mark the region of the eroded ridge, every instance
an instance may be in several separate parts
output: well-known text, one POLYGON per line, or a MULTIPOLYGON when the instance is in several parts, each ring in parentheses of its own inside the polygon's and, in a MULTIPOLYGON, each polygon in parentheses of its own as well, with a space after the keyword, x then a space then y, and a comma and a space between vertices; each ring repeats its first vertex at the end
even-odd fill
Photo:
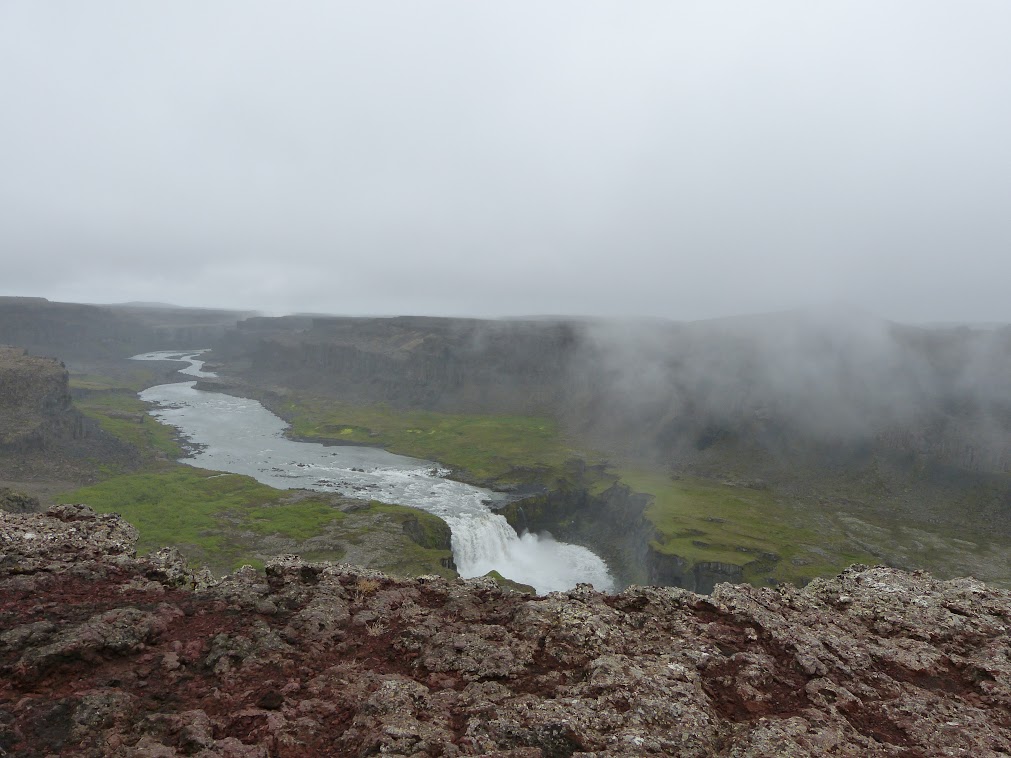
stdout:
POLYGON ((939 582, 924 574, 858 566, 802 589, 720 585, 709 598, 673 588, 633 587, 615 596, 598 593, 586 586, 541 597, 508 592, 489 580, 399 579, 344 564, 309 563, 287 556, 259 572, 247 568, 219 581, 188 569, 174 550, 137 558, 134 529, 115 516, 100 516, 83 506, 59 506, 39 516, 0 513, 0 750, 10 755, 162 756, 465 755, 551 756, 656 754, 694 756, 844 755, 861 756, 994 755, 1011 752, 1011 594, 970 579, 939 582))

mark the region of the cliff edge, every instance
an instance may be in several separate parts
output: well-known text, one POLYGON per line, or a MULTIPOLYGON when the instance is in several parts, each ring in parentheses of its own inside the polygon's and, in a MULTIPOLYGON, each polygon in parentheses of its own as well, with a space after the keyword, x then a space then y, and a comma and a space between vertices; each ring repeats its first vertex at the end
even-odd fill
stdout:
POLYGON ((857 566, 830 580, 816 580, 803 589, 719 585, 709 597, 674 588, 632 587, 611 597, 582 586, 568 592, 535 597, 503 591, 492 580, 398 579, 343 564, 306 563, 292 556, 276 561, 262 573, 246 568, 217 582, 189 570, 173 550, 136 557, 136 530, 116 516, 98 515, 84 506, 58 506, 41 515, 0 513, 0 755, 163 756, 466 755, 531 756, 612 755, 754 756, 828 754, 858 756, 996 755, 1011 752, 1011 594, 967 578, 940 583, 926 574, 857 566))
POLYGON ((49 482, 94 482, 98 465, 113 465, 123 468, 135 466, 139 459, 136 450, 102 430, 96 422, 82 413, 73 403, 69 383, 69 374, 63 363, 57 359, 32 355, 24 348, 0 345, 0 479, 30 493, 49 482))
POLYGON ((74 439, 84 435, 83 417, 72 406, 68 382, 68 372, 56 359, 31 356, 23 349, 0 345, 0 451, 28 452, 44 449, 55 439, 74 439))

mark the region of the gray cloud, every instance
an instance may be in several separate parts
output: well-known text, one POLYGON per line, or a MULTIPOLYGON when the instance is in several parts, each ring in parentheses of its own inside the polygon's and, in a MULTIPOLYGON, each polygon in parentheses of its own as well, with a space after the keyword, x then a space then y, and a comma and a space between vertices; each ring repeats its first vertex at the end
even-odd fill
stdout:
POLYGON ((552 312, 699 318, 843 300, 897 320, 1011 320, 1003 285, 1011 276, 1011 98, 1011 6, 998 2, 909 2, 672 4, 668 3, 298 3, 7 3, 0 7, 0 167, 0 291, 82 301, 155 300, 288 311, 501 315, 552 312))

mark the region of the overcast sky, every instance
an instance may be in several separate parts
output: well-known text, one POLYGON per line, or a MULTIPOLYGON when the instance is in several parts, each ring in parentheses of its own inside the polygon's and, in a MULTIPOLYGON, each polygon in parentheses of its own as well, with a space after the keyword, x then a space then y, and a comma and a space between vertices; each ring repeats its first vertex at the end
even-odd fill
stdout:
POLYGON ((425 1, 291 2, 176 0, 169 2, 3 0, 0 7, 0 292, 80 302, 156 301, 289 312, 476 315, 589 314, 695 319, 842 301, 900 321, 1011 321, 1011 4, 1005 1, 861 0, 774 2, 425 1))

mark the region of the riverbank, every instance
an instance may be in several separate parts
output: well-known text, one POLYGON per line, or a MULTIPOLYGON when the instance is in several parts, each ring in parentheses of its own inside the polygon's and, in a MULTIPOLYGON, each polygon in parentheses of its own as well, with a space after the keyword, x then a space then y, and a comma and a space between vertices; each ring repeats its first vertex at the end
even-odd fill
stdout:
POLYGON ((437 575, 456 577, 449 528, 441 519, 414 508, 300 490, 279 490, 256 482, 252 477, 214 472, 178 465, 156 472, 119 476, 62 494, 57 501, 65 503, 85 503, 100 513, 117 513, 139 529, 138 549, 145 554, 166 547, 177 547, 192 565, 206 567, 219 577, 247 564, 261 569, 268 560, 295 553, 308 560, 346 561, 403 576, 437 575))
POLYGON ((481 416, 397 410, 386 406, 352 406, 280 388, 266 389, 243 386, 309 440, 356 439, 437 460, 451 468, 451 477, 508 492, 501 511, 517 531, 548 531, 559 538, 589 547, 612 566, 621 583, 668 584, 706 591, 719 581, 746 582, 761 586, 785 583, 803 584, 818 576, 832 576, 853 562, 883 563, 909 569, 926 568, 944 576, 975 575, 1000 585, 1011 586, 1011 549, 979 531, 882 517, 880 508, 833 495, 835 489, 827 486, 821 499, 750 483, 670 474, 658 467, 646 468, 621 460, 611 462, 562 435, 556 426, 535 417, 481 416), (537 454, 525 449, 524 429, 536 430, 529 445, 537 454), (418 433, 429 424, 434 433, 418 433))
POLYGON ((831 575, 852 562, 887 563, 909 568, 927 567, 943 576, 972 574, 1000 584, 1011 584, 1009 549, 982 535, 898 521, 883 522, 879 514, 852 501, 807 499, 746 484, 708 479, 673 478, 663 471, 606 465, 601 456, 591 457, 541 419, 510 416, 474 416, 401 411, 387 407, 355 407, 281 388, 258 388, 227 375, 222 379, 202 379, 200 386, 230 394, 252 396, 287 420, 297 421, 301 439, 325 443, 362 443, 436 460, 450 468, 452 479, 507 491, 510 502, 522 501, 523 518, 512 505, 502 512, 517 530, 549 531, 564 540, 592 548, 616 570, 620 583, 669 583, 705 589, 717 581, 746 581, 759 585, 787 582, 804 583, 813 577, 831 575), (627 510, 623 487, 638 496, 634 510, 627 510))
MULTIPOLYGON (((262 483, 284 489, 306 489, 393 504, 409 505, 441 518, 451 528, 453 555, 458 571, 464 576, 479 576, 495 570, 511 581, 535 587, 539 592, 562 590, 584 581, 604 590, 614 586, 606 565, 588 549, 546 537, 517 535, 504 518, 491 512, 487 504, 500 497, 492 491, 446 478, 433 462, 395 454, 377 447, 343 446, 336 448, 310 443, 297 443, 285 437, 286 423, 255 400, 241 396, 198 390, 191 381, 157 385, 141 392, 141 399, 155 404, 150 413, 160 421, 180 429, 188 441, 201 446, 186 462, 197 467, 246 475, 262 483)), ((164 351, 135 357, 142 360, 177 360, 192 364, 196 356, 164 351)), ((197 366, 185 373, 206 376, 197 366)))

